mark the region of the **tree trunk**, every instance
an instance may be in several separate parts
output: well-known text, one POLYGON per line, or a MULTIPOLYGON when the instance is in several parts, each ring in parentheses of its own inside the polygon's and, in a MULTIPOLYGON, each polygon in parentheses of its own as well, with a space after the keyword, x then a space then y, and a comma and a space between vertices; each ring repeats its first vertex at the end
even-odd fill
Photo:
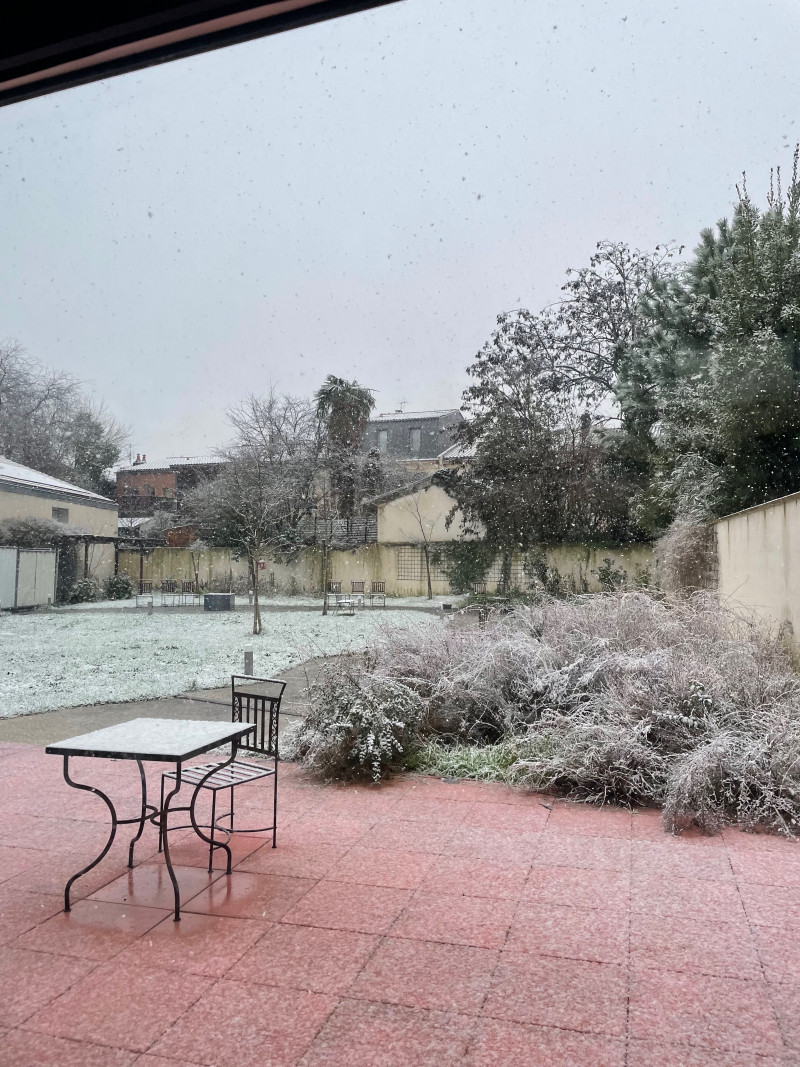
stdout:
POLYGON ((432 600, 433 598, 431 572, 430 564, 429 547, 426 542, 423 546, 423 551, 426 569, 427 587, 427 599, 432 600))
POLYGON ((511 583, 512 553, 507 551, 503 553, 501 568, 501 590, 504 596, 509 594, 511 583))
POLYGON ((328 580, 327 576, 328 564, 328 553, 327 538, 324 538, 322 544, 322 574, 323 596, 323 604, 322 615, 325 616, 328 614, 328 580))
POLYGON ((262 624, 259 600, 258 577, 258 557, 261 553, 257 553, 255 557, 251 555, 249 559, 251 576, 253 580, 253 634, 258 636, 262 631, 262 624))

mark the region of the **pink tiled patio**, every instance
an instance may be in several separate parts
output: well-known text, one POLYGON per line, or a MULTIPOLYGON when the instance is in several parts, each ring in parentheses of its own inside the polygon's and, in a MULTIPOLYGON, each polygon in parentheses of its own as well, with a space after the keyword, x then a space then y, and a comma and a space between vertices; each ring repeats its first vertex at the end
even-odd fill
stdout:
MULTIPOLYGON (((319 787, 289 763, 281 766, 278 849, 259 838, 234 839, 235 872, 206 874, 206 849, 186 831, 175 832, 173 852, 185 907, 181 923, 171 920, 172 895, 152 826, 147 827, 133 871, 125 867, 128 827, 101 865, 74 886, 76 904, 68 916, 61 911, 64 880, 96 855, 106 833, 107 811, 99 799, 64 786, 59 760, 32 746, 0 745, 0 1062, 5 1067, 179 1067, 190 1064, 245 1067, 374 1067, 465 1064, 504 1067, 753 1067, 800 1062, 800 847, 775 837, 728 832, 716 838, 664 836, 657 813, 592 808, 535 796, 521 797, 501 787, 406 776, 378 789, 319 787)), ((136 765, 75 759, 75 777, 136 800, 136 765)), ((263 782, 239 791, 241 815, 269 802, 263 782)))

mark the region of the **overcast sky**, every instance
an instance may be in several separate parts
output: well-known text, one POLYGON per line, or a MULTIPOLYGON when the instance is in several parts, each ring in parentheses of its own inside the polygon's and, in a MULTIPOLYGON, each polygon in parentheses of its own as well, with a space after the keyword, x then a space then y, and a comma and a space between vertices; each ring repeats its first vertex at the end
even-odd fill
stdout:
POLYGON ((491 333, 498 312, 522 305, 537 308, 557 298, 566 268, 583 265, 600 239, 623 240, 644 248, 669 239, 694 246, 700 229, 728 211, 742 169, 761 201, 771 164, 791 162, 791 147, 800 137, 800 10, 792 0, 661 0, 405 0, 401 3, 0 109, 0 339, 17 339, 33 356, 80 376, 130 429, 132 448, 153 459, 206 453, 226 439, 225 410, 247 393, 275 384, 286 393, 311 394, 328 373, 355 378, 376 390, 377 410, 458 406, 465 366, 491 333))

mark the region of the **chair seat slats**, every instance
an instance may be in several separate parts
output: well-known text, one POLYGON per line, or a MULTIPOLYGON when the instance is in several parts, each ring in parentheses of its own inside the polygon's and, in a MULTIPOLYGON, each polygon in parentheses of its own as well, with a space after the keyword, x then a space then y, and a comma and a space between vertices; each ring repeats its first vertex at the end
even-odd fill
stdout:
MULTIPOLYGON (((235 761, 210 776, 203 784, 203 788, 216 789, 227 788, 276 774, 274 767, 260 766, 242 761, 235 761)), ((217 762, 198 765, 194 765, 184 768, 181 773, 181 780, 187 783, 196 785, 214 768, 220 766, 217 762)), ((164 777, 174 779, 178 776, 175 771, 167 771, 164 777)))

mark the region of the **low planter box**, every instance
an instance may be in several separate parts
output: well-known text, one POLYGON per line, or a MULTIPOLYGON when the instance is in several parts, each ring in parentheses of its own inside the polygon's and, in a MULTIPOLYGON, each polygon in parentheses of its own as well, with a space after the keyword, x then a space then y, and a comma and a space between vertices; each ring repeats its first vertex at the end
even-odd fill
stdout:
POLYGON ((227 611, 234 610, 235 604, 234 593, 205 593, 203 597, 203 606, 205 611, 227 611))

